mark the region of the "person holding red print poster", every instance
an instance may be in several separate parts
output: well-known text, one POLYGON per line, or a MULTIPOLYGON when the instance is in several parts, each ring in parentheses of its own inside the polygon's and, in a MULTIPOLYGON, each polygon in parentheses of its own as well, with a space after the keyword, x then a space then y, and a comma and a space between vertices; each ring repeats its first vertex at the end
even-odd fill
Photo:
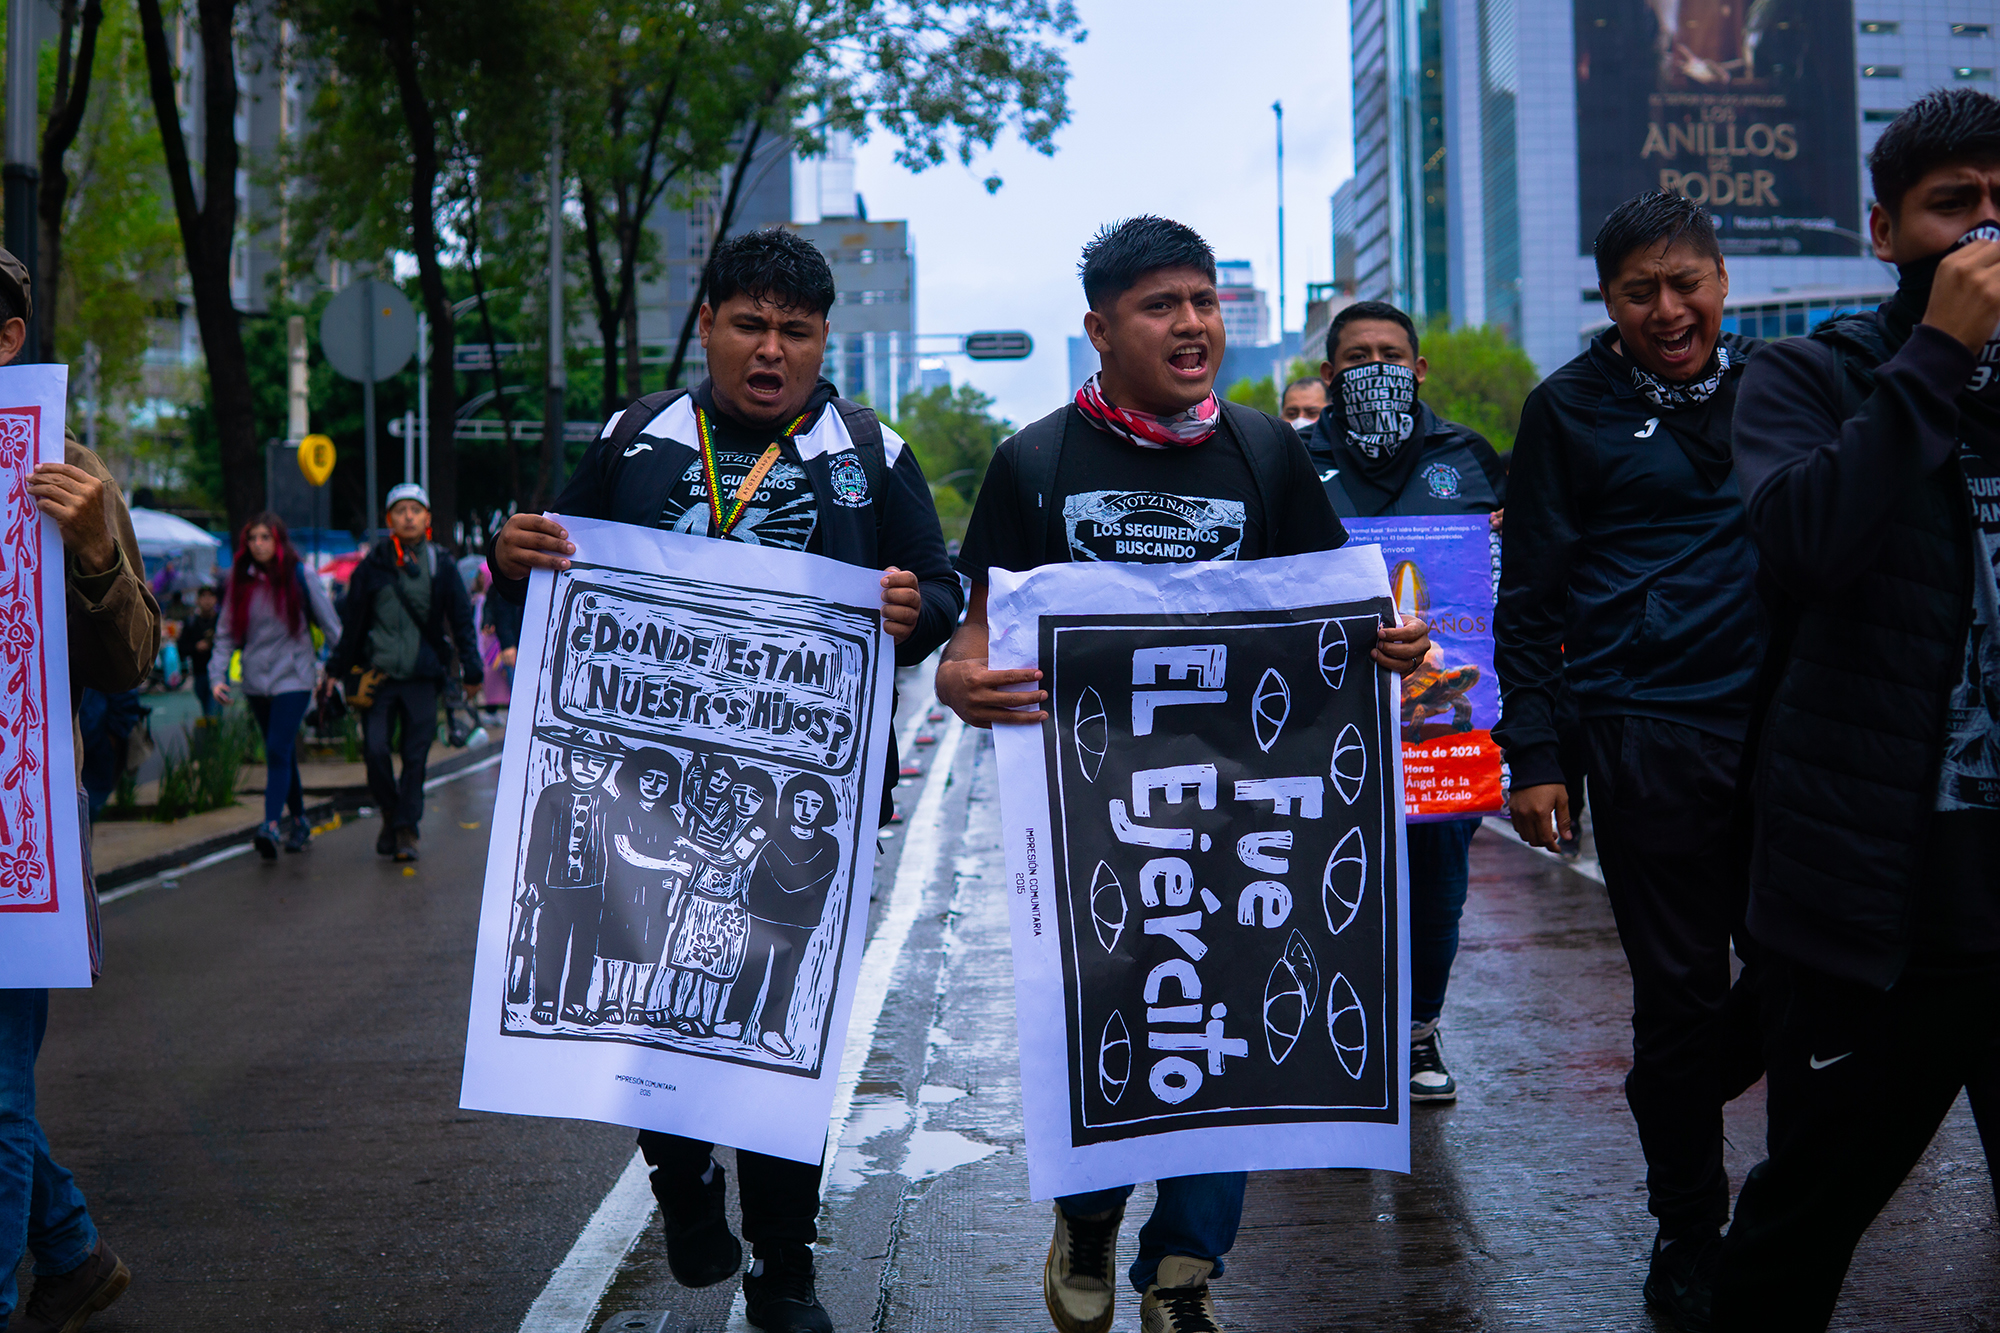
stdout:
MULTIPOLYGON (((1308 438, 1308 448, 1332 506, 1357 540, 1382 542, 1401 611, 1428 612, 1419 563, 1398 558, 1412 524, 1374 521, 1481 514, 1475 560, 1490 565, 1484 528, 1497 532, 1507 484, 1505 469, 1489 443, 1474 430, 1441 418, 1417 397, 1428 370, 1414 324, 1404 312, 1386 302, 1364 301, 1340 309, 1329 328, 1322 372, 1328 405, 1308 438)), ((1411 929, 1411 1102, 1455 1102, 1458 1087, 1443 1058, 1438 1030, 1468 886, 1470 843, 1481 816, 1426 818, 1414 799, 1415 779, 1434 765, 1457 761, 1406 746, 1476 734, 1472 692, 1482 684, 1480 664, 1450 657, 1437 626, 1428 659, 1404 681, 1405 777, 1413 792, 1406 810, 1411 929)), ((1481 783, 1490 809, 1498 809, 1499 754, 1486 738, 1469 765, 1491 770, 1481 783)), ((1480 693, 1488 711, 1478 726, 1491 728, 1495 696, 1490 667, 1490 572, 1482 617, 1488 666, 1480 693)), ((1443 551, 1461 543, 1441 531, 1425 548, 1443 551)), ((1473 745, 1446 745, 1448 751, 1474 749, 1473 745)))

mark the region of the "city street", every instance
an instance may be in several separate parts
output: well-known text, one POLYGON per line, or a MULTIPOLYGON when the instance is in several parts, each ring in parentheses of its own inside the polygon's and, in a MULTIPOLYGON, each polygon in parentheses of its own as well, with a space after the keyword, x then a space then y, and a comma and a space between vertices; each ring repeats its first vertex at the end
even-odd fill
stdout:
MULTIPOLYGON (((135 1272, 131 1290, 91 1330, 489 1330, 744 1329, 734 1284, 688 1293, 668 1277, 656 1218, 627 1257, 592 1267, 579 1235, 615 1233, 607 1198, 633 1155, 628 1129, 459 1111, 457 1097, 477 909, 498 766, 443 780, 433 792, 414 875, 373 854, 374 822, 351 823, 272 865, 249 854, 123 895, 104 907, 105 979, 91 992, 56 992, 40 1069, 41 1117, 57 1157, 75 1171, 103 1231, 135 1272), (595 1315, 551 1323, 545 1289, 566 1257, 565 1281, 609 1285, 595 1315)), ((1446 1052, 1465 1090, 1457 1106, 1416 1110, 1413 1174, 1296 1171, 1253 1178, 1244 1230, 1215 1293, 1227 1325, 1246 1330, 1653 1330, 1638 1298, 1650 1236, 1641 1159, 1620 1086, 1629 1047, 1626 971, 1599 884, 1488 829, 1476 837, 1465 939, 1445 1020, 1446 1052)), ((904 783, 901 823, 883 843, 862 985, 879 978, 881 1005, 830 1170, 819 1262, 821 1296, 841 1330, 1047 1329, 1039 1285, 1050 1207, 1026 1199, 994 765, 989 739, 950 720, 918 757, 950 771, 904 783)), ((1988 1330, 2000 1327, 2000 1228, 1977 1134, 1962 1099, 1922 1164, 1862 1244, 1835 1329, 1988 1330)), ((1761 1156, 1761 1088, 1731 1109, 1732 1180, 1761 1156)), ((905 734, 922 722, 929 675, 904 672, 905 734)), ((1150 1193, 1141 1189, 1124 1232, 1126 1261, 1150 1193)), ((1121 1292, 1119 1330, 1137 1329, 1137 1298, 1121 1292)))

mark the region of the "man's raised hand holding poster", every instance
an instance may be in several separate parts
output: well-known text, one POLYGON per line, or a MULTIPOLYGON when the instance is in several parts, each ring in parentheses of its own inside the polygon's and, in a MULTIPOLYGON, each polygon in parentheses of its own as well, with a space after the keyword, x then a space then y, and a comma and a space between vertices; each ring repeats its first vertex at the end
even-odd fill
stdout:
POLYGON ((1165 1176, 1250 1169, 1355 1166, 1407 1169, 1407 991, 1398 681, 1371 659, 1378 624, 1394 623, 1385 568, 1376 547, 1352 547, 1316 555, 1200 565, 1069 564, 990 574, 991 668, 1040 667, 1049 718, 1040 726, 995 726, 1008 857, 1031 1191, 1037 1199, 1165 1176))
POLYGON ((85 888, 69 687, 64 550, 56 522, 39 510, 27 483, 37 464, 65 461, 66 368, 58 364, 0 368, 0 487, 5 494, 0 530, 0 987, 25 988, 89 986, 91 979, 87 892, 85 888))
POLYGON ((880 575, 810 555, 573 518, 564 520, 576 551, 569 570, 532 575, 520 645, 530 727, 508 729, 478 944, 462 1101, 469 1108, 594 1119, 714 1141, 808 1163, 820 1161, 863 937, 894 666, 880 622, 880 575))

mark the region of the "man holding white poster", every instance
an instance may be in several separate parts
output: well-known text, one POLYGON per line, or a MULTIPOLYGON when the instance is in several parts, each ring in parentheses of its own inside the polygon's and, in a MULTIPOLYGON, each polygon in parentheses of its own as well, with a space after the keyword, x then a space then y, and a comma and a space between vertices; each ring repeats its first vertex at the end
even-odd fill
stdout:
MULTIPOLYGON (((1181 603, 1173 627, 1081 624, 1054 631, 1055 615, 1023 620, 1035 644, 1018 655, 1056 670, 1066 651, 1041 638, 1075 628, 1082 668, 1129 705, 1131 726, 1110 717, 1094 686, 1070 698, 1036 666, 989 669, 989 581, 1004 597, 1024 581, 1008 574, 1050 565, 1175 565, 1175 571, 1064 568, 1043 600, 1110 612, 1169 597, 1160 589, 1195 562, 1249 562, 1235 581, 1247 602, 1284 595, 1270 585, 1312 581, 1314 562, 1260 560, 1333 550, 1345 539, 1295 430, 1280 420, 1218 400, 1212 389, 1225 345, 1212 249, 1191 229, 1159 217, 1138 217, 1105 229, 1084 250, 1085 326, 1104 367, 1069 404, 1003 443, 986 473, 958 566, 973 583, 972 604, 938 671, 937 694, 971 726, 1046 724, 1052 693, 1065 708, 1056 776, 1112 792, 1089 806, 1106 817, 1103 862, 1071 868, 1069 901, 1092 906, 1081 931, 1064 916, 1063 932, 1091 962, 1053 989, 1075 994, 1130 982, 1135 1017, 1089 1015, 1090 1047, 1045 1084, 1067 1085, 1088 1120, 1139 1087, 1165 1107, 1192 1102, 1205 1080, 1219 1089, 1229 1071, 1255 1065, 1260 1085, 1289 1051, 1309 1013, 1332 1036, 1325 1060, 1352 1059, 1372 1071, 1384 1114, 1401 1129, 1403 1089, 1388 1086, 1379 1040, 1373 1062, 1337 1025, 1360 1004, 1315 1009, 1330 992, 1309 945, 1280 932, 1278 962, 1257 975, 1267 1018, 1204 1001, 1203 980, 1225 985, 1225 969, 1194 970, 1210 946, 1196 934, 1205 911, 1276 927, 1292 912, 1290 889, 1268 877, 1223 903, 1173 850, 1194 851, 1195 829, 1139 828, 1138 821, 1199 823, 1221 803, 1219 745, 1281 765, 1294 701, 1285 671, 1300 679, 1300 712, 1369 671, 1345 672, 1350 640, 1399 673, 1415 667, 1429 646, 1425 626, 1379 627, 1388 586, 1377 558, 1373 583, 1351 578, 1353 614, 1265 625, 1181 603), (1187 705, 1233 698, 1224 682, 1275 653, 1287 655, 1284 671, 1268 665, 1250 705, 1249 735, 1213 741, 1187 705), (1118 869, 1136 842, 1158 848, 1124 871, 1142 904, 1184 910, 1137 922, 1118 869), (1148 971, 1133 942, 1151 938, 1179 948, 1148 971), (1137 1046, 1173 1053, 1139 1073, 1137 1046), (1092 1089, 1071 1074, 1093 1068, 1092 1089), (1183 756, 1161 767, 1160 749, 1183 756), (1264 1060, 1244 1060, 1253 1041, 1264 1060)), ((1207 1287, 1234 1241, 1248 1177, 1231 1169, 1163 1178, 1130 1275, 1148 1333, 1218 1329, 1207 1287)), ((1124 1175, 1059 1198, 1044 1282, 1049 1315, 1063 1333, 1103 1333, 1114 1320, 1117 1236, 1131 1186, 1124 1175)), ((1289 866, 1294 837, 1311 838, 1325 802, 1360 799, 1326 789, 1348 779, 1319 752, 1312 777, 1248 777, 1229 792, 1286 827, 1246 833, 1233 847, 1246 866, 1289 866)), ((1070 1144, 1119 1139, 1145 1150, 1147 1126, 1080 1124, 1060 1110, 1046 1126, 1027 1114, 1031 1163, 1070 1144)), ((1395 803, 1377 789, 1376 860, 1397 859, 1395 803)), ((1024 1013, 1022 1062, 1060 1057, 1039 1050, 1024 1013)), ((1260 1117, 1221 1115, 1208 1120, 1240 1130, 1260 1117)), ((1383 947, 1394 947, 1394 917, 1384 926, 1375 903, 1383 947)), ((1040 789, 1032 753, 1017 774, 1040 789)), ((1014 736, 1038 754, 1040 731, 1014 736)), ((1017 913, 1016 975, 1025 967, 1017 913)), ((1342 853, 1324 859, 1330 884, 1342 853)), ((1201 833, 1201 851, 1225 845, 1201 833)))
MULTIPOLYGON (((123 1294, 132 1274, 100 1237, 72 1174, 53 1159, 36 1115, 35 1068, 47 1023, 49 986, 88 986, 97 965, 96 900, 88 862, 89 829, 77 788, 76 732, 71 703, 86 687, 116 693, 144 683, 159 645, 159 610, 145 580, 137 540, 119 490, 103 462, 64 431, 66 368, 36 364, 0 374, 0 474, 9 509, 0 540, 0 769, 10 775, 0 799, 0 1057, 0 1321, 16 1309, 16 1272, 25 1253, 33 1252, 35 1281, 17 1330, 76 1329, 123 1294)), ((32 293, 28 270, 11 253, 0 249, 0 365, 10 365, 23 347, 32 293)))
MULTIPOLYGON (((555 506, 566 521, 516 514, 496 538, 491 561, 498 593, 520 601, 532 569, 569 575, 615 546, 626 569, 653 573, 570 585, 561 611, 529 601, 520 652, 529 661, 531 627, 563 650, 546 739, 537 706, 537 774, 552 798, 537 887, 513 914, 502 956, 535 957, 533 995, 509 979, 507 1031, 640 1046, 704 1057, 700 1106, 674 1107, 675 1085, 643 1111, 565 1111, 637 1125, 665 1222, 670 1271, 689 1288, 724 1282, 742 1266, 742 1247, 725 1220, 725 1173, 710 1153, 719 1132, 736 1148, 744 1234, 755 1254, 743 1284, 748 1320, 768 1333, 825 1333, 833 1327, 813 1288, 820 1165, 851 975, 865 928, 871 832, 887 818, 896 769, 887 657, 876 650, 878 622, 900 666, 918 663, 948 637, 964 601, 916 455, 866 407, 842 399, 821 375, 836 287, 825 257, 792 231, 772 227, 727 240, 710 256, 698 324, 710 376, 692 390, 646 395, 612 418, 555 506), (813 1094, 780 1113, 785 1087, 735 1075, 735 1069, 783 1071, 812 1079, 813 1094), (683 572, 709 587, 667 588, 683 572), (664 542, 640 528, 688 535, 664 542), (795 551, 853 568, 797 560, 795 551), (750 1128, 782 1113, 786 1125, 750 1128)), ((475 994, 474 1041, 484 1035, 484 992, 475 994)))

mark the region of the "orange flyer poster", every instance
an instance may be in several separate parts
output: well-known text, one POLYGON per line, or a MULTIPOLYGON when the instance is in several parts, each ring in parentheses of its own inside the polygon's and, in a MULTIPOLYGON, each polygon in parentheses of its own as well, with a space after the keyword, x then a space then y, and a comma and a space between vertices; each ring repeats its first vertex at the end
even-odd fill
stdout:
POLYGON ((1401 703, 1405 817, 1411 822, 1468 818, 1503 811, 1501 754, 1490 733, 1499 716, 1498 686, 1493 667, 1494 573, 1489 518, 1478 514, 1343 519, 1352 543, 1380 545, 1399 612, 1422 615, 1431 627, 1432 649, 1423 664, 1403 681, 1401 703))

